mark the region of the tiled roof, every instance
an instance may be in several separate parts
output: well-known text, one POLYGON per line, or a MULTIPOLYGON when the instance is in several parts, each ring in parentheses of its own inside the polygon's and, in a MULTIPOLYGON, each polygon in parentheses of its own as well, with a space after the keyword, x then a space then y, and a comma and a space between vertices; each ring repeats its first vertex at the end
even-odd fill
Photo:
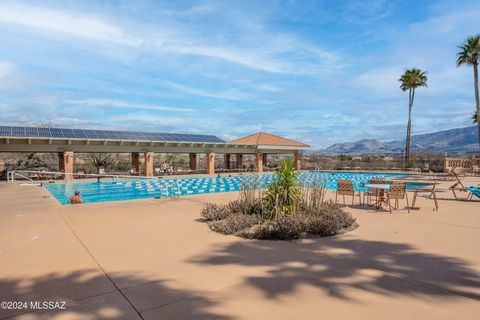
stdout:
POLYGON ((260 145, 281 146, 304 147, 310 147, 310 145, 289 139, 263 132, 259 132, 254 134, 238 139, 232 141, 229 143, 236 144, 249 144, 260 145))

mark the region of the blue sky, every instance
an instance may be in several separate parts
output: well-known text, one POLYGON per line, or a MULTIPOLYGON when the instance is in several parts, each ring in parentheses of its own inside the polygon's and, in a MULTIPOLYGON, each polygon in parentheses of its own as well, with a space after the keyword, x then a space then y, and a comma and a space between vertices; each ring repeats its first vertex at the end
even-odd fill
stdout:
POLYGON ((474 109, 473 72, 470 67, 455 68, 456 47, 469 36, 480 32, 480 1, 307 1, 67 1, 0 1, 0 123, 7 125, 52 125, 64 127, 95 128, 215 134, 228 140, 259 131, 265 131, 304 141, 318 148, 339 142, 370 138, 385 140, 402 139, 405 133, 408 95, 400 90, 397 80, 405 69, 416 66, 429 72, 429 88, 418 90, 414 108, 413 133, 422 133, 470 125, 470 117, 474 109))

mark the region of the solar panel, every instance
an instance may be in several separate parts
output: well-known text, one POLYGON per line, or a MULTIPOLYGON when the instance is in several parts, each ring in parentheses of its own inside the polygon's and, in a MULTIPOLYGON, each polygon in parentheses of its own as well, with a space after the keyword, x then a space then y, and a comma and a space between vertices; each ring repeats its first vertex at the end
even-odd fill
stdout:
POLYGON ((76 138, 76 137, 72 129, 61 129, 62 132, 64 137, 67 138, 76 138))
POLYGON ((101 139, 108 139, 108 133, 102 130, 96 130, 96 132, 95 132, 98 138, 101 139))
POLYGON ((51 136, 50 129, 48 128, 38 128, 39 137, 43 137, 50 138, 51 136))
POLYGON ((168 133, 156 133, 146 132, 124 131, 93 130, 73 129, 62 128, 28 127, 5 126, 0 126, 0 136, 8 137, 55 138, 80 139, 102 139, 142 141, 158 141, 181 142, 196 142, 219 143, 226 143, 218 137, 211 135, 180 134, 168 133))
POLYGON ((50 129, 51 135, 51 137, 54 138, 62 138, 64 137, 62 131, 62 129, 56 128, 52 128, 50 129))
POLYGON ((117 131, 116 134, 117 135, 119 139, 128 140, 128 134, 126 132, 122 131, 117 131))
POLYGON ((81 139, 86 139, 87 137, 85 133, 84 134, 84 130, 80 129, 73 129, 73 131, 75 135, 76 138, 81 139))
POLYGON ((97 136, 94 130, 83 130, 85 134, 88 139, 97 139, 97 136))
POLYGON ((120 139, 117 131, 111 131, 108 133, 109 139, 120 139))
POLYGON ((23 127, 12 127, 12 136, 16 136, 23 137, 25 136, 25 128, 23 127))
POLYGON ((0 136, 11 136, 12 134, 12 127, 8 126, 0 126, 0 136))
POLYGON ((29 127, 25 128, 25 135, 29 137, 36 137, 40 136, 38 134, 38 129, 36 128, 27 128, 29 127))

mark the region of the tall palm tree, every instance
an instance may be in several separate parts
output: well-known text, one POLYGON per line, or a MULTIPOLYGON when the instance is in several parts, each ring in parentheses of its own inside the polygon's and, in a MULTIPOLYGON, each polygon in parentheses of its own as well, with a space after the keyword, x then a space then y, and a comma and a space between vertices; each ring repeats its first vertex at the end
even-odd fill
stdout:
POLYGON ((411 116, 413 105, 415 93, 415 89, 419 87, 427 87, 427 72, 421 70, 417 68, 413 68, 405 71, 399 80, 401 83, 400 88, 404 91, 409 91, 408 119, 405 150, 405 162, 407 165, 410 161, 410 151, 411 129, 411 116))
POLYGON ((475 111, 471 118, 474 124, 475 124, 479 123, 478 118, 478 113, 475 111))
POLYGON ((463 45, 458 47, 461 51, 457 53, 457 67, 465 64, 473 66, 474 74, 474 88, 475 92, 476 112, 476 122, 478 126, 479 148, 480 146, 480 103, 478 77, 478 67, 480 56, 480 35, 476 35, 467 39, 463 45))

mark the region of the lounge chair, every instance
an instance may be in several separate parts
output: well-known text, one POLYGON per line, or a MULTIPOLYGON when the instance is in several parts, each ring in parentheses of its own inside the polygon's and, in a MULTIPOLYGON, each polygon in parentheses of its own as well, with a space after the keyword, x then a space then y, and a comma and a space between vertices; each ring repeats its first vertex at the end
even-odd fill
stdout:
MULTIPOLYGON (((381 191, 382 193, 384 191, 377 189, 369 189, 364 191, 364 203, 370 204, 372 196, 376 198, 380 195, 381 191), (367 201, 365 201, 365 196, 367 199, 367 201)), ((385 184, 386 182, 386 178, 382 177, 374 177, 370 179, 368 183, 371 184, 385 184)))
POLYGON ((362 205, 361 194, 360 190, 356 191, 355 190, 354 186, 352 181, 348 180, 338 180, 337 185, 336 197, 335 198, 335 203, 337 203, 338 194, 339 195, 343 196, 343 202, 345 205, 345 195, 353 197, 352 198, 352 206, 354 203, 355 196, 358 196, 360 205, 362 205))
POLYGON ((405 198, 407 203, 407 209, 410 214, 409 202, 407 193, 406 188, 406 182, 393 181, 390 187, 387 193, 386 192, 387 204, 389 205, 390 213, 392 213, 392 209, 391 200, 395 200, 395 204, 394 208, 398 210, 398 200, 403 199, 405 198))
POLYGON ((472 186, 466 187, 466 189, 469 193, 469 197, 468 195, 467 200, 471 200, 473 197, 474 196, 480 199, 480 185, 478 186, 472 186))

